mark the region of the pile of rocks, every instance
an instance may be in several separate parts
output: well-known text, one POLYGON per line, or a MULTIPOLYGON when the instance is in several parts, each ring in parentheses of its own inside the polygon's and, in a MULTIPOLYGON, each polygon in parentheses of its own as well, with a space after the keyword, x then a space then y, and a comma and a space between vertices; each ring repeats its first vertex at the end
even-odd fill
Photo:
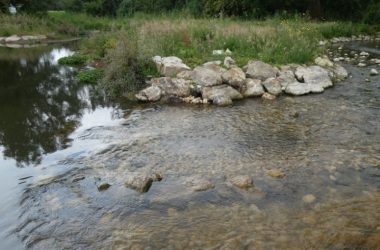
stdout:
POLYGON ((289 65, 277 68, 260 61, 250 61, 244 68, 239 68, 231 57, 226 57, 223 64, 221 61, 209 62, 196 67, 192 71, 180 58, 174 57, 163 57, 157 56, 153 58, 159 72, 164 76, 159 78, 154 78, 149 81, 150 86, 138 93, 135 97, 141 101, 148 101, 152 102, 162 100, 171 100, 174 98, 185 102, 197 104, 206 104, 211 103, 222 106, 229 105, 235 100, 251 97, 261 97, 271 100, 284 93, 292 95, 303 95, 313 93, 321 93, 327 88, 333 86, 333 81, 343 80, 348 77, 347 71, 341 66, 332 62, 326 57, 320 57, 315 60, 315 66, 295 65, 289 65))
POLYGON ((365 35, 360 35, 356 36, 354 35, 350 37, 335 37, 329 40, 325 40, 319 41, 319 45, 321 46, 325 46, 329 44, 330 43, 335 44, 339 43, 343 43, 357 41, 380 41, 380 37, 377 37, 365 35))
POLYGON ((26 44, 37 43, 47 39, 47 36, 43 35, 27 35, 23 36, 13 35, 12 36, 6 37, 0 37, 0 43, 9 44, 15 44, 13 43, 20 44, 26 44))

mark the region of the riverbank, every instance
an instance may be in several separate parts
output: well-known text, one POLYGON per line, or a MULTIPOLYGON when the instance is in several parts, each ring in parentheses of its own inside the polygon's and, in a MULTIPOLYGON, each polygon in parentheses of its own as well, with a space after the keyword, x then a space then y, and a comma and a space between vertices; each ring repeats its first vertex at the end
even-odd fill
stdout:
POLYGON ((237 67, 242 67, 252 60, 257 60, 276 66, 291 64, 309 64, 314 62, 315 58, 326 54, 326 47, 321 42, 337 37, 348 37, 364 35, 373 35, 380 30, 379 26, 374 26, 344 22, 316 22, 297 17, 289 19, 273 18, 265 20, 209 19, 196 19, 188 16, 170 15, 162 16, 140 15, 130 18, 97 18, 83 14, 74 14, 66 12, 48 12, 44 17, 35 17, 26 15, 10 16, 1 14, 0 36, 29 35, 41 34, 52 40, 76 36, 87 35, 81 42, 76 57, 81 59, 81 64, 74 66, 83 66, 88 65, 102 70, 90 71, 82 73, 94 83, 98 83, 104 89, 108 96, 114 97, 125 96, 134 96, 135 92, 143 88, 147 78, 158 77, 160 73, 151 59, 158 55, 163 57, 176 56, 182 59, 185 64, 192 68, 211 61, 224 61, 227 52, 235 60, 237 67))
POLYGON ((237 67, 242 67, 252 60, 258 60, 276 66, 291 64, 310 64, 319 56, 323 56, 326 52, 326 46, 321 46, 320 41, 330 40, 335 37, 349 37, 367 34, 373 35, 379 30, 375 27, 366 25, 340 22, 314 22, 309 20, 297 18, 285 20, 273 18, 263 21, 250 21, 227 19, 197 19, 186 17, 167 17, 137 17, 125 20, 127 24, 117 32, 105 32, 93 35, 84 42, 78 54, 88 56, 88 63, 96 67, 100 65, 104 70, 103 78, 98 81, 109 96, 128 96, 144 87, 147 78, 161 76, 151 58, 158 55, 162 57, 176 56, 191 68, 213 61, 223 61, 228 54, 235 60, 237 67))

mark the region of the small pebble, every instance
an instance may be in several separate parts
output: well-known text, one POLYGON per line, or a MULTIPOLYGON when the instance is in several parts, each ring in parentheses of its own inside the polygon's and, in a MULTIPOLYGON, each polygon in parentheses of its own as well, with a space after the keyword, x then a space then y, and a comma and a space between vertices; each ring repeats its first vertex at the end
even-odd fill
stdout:
POLYGON ((248 188, 255 186, 253 184, 252 177, 251 177, 247 175, 243 175, 241 176, 236 176, 230 179, 230 183, 239 188, 245 189, 248 188))
POLYGON ((284 173, 278 170, 269 170, 267 173, 268 175, 274 178, 282 178, 286 175, 284 173))
POLYGON ((111 185, 108 183, 104 182, 102 183, 100 183, 97 187, 99 192, 100 191, 104 191, 108 189, 111 185))
POLYGON ((309 203, 307 204, 313 203, 316 199, 316 197, 314 195, 310 194, 306 195, 305 195, 302 199, 304 203, 309 203))
POLYGON ((276 98, 276 96, 268 93, 264 93, 262 97, 264 100, 275 100, 276 98))

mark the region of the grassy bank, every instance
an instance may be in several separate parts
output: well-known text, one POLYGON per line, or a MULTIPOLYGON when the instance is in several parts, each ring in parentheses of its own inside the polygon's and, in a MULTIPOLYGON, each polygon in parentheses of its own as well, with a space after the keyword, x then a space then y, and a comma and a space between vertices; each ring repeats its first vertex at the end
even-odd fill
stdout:
POLYGON ((102 17, 95 17, 84 14, 74 14, 62 11, 50 11, 43 15, 37 15, 19 14, 15 16, 0 13, 0 36, 21 35, 27 35, 44 34, 49 35, 52 37, 58 37, 77 36, 87 34, 90 30, 109 31, 119 29, 123 26, 123 19, 114 19, 102 17))
MULTIPOLYGON (((155 55, 168 56, 174 55, 183 59, 189 66, 193 67, 207 61, 218 60, 223 60, 225 56, 216 56, 212 55, 212 50, 228 49, 232 51, 232 56, 237 62, 239 66, 244 66, 249 60, 256 59, 275 65, 282 65, 292 63, 302 64, 311 62, 319 55, 324 53, 324 48, 317 45, 319 41, 339 36, 349 36, 361 34, 371 34, 376 32, 376 28, 367 25, 336 22, 327 22, 321 23, 308 21, 303 19, 292 19, 288 20, 272 19, 264 21, 247 21, 227 19, 203 19, 165 17, 141 18, 128 19, 122 35, 117 35, 113 32, 109 33, 109 41, 117 41, 116 43, 110 42, 104 44, 113 45, 100 52, 106 54, 105 59, 108 66, 105 71, 105 80, 102 81, 108 93, 116 94, 132 90, 136 87, 137 80, 142 79, 141 75, 155 74, 154 69, 146 62, 155 55)), ((95 36, 89 40, 96 40, 100 38, 95 36)), ((104 41, 106 34, 100 34, 104 41)), ((86 46, 85 50, 89 50, 91 46, 86 46)))
POLYGON ((82 41, 79 53, 89 61, 96 61, 105 66, 103 84, 106 88, 108 93, 115 95, 136 88, 146 74, 157 74, 149 59, 156 55, 167 56, 174 55, 183 59, 191 67, 212 60, 222 60, 224 56, 212 56, 212 50, 227 49, 232 50, 232 56, 240 66, 245 65, 249 60, 256 59, 276 65, 295 63, 302 64, 312 62, 317 55, 324 53, 323 48, 318 46, 318 41, 334 37, 370 34, 379 31, 379 27, 341 22, 315 22, 300 18, 293 18, 285 20, 278 18, 274 18, 262 21, 254 21, 227 19, 198 19, 176 15, 156 16, 139 15, 132 18, 97 18, 82 14, 72 14, 64 12, 50 12, 43 17, 18 16, 14 17, 0 16, 0 21, 4 24, 0 28, 0 35, 44 33, 52 33, 64 36, 86 34, 90 30, 100 30, 82 41))

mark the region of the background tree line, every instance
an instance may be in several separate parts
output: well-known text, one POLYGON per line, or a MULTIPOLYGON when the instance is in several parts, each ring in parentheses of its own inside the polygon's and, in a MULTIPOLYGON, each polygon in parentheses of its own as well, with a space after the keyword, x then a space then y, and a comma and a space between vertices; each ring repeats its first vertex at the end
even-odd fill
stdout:
POLYGON ((15 5, 23 5, 22 9, 26 11, 33 12, 50 9, 59 10, 67 10, 79 12, 85 12, 93 15, 124 16, 129 16, 139 12, 148 13, 159 13, 171 11, 185 11, 197 17, 202 16, 222 17, 227 16, 250 18, 262 18, 276 14, 285 15, 306 14, 315 19, 334 19, 356 21, 364 21, 371 24, 380 24, 380 1, 376 0, 273 0, 43 0, 0 0, 3 10, 11 3, 15 5))

